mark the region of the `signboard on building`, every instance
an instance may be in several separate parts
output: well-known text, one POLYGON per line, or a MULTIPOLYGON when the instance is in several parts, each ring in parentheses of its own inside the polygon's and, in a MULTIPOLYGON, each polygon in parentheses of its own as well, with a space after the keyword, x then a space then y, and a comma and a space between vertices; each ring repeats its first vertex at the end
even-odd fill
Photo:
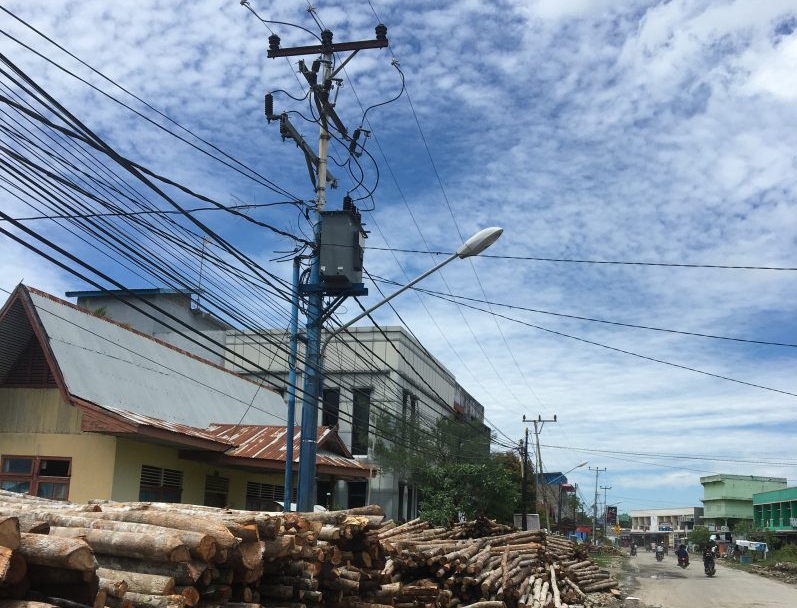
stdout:
POLYGON ((617 506, 606 506, 606 518, 608 524, 613 525, 617 523, 617 506))

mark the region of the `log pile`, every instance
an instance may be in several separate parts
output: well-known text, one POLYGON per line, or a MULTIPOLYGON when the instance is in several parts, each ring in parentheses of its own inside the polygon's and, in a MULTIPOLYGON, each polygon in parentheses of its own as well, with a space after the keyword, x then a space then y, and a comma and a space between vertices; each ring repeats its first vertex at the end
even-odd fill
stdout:
POLYGON ((614 589, 618 585, 590 561, 572 542, 537 531, 522 532, 482 519, 442 529, 416 519, 401 525, 385 520, 379 506, 323 513, 260 513, 175 504, 94 502, 83 506, 47 501, 0 492, 0 599, 39 600, 65 608, 84 606, 119 608, 371 608, 545 608, 589 605, 589 593, 614 589))
POLYGON ((430 527, 428 523, 416 520, 379 534, 387 558, 383 576, 402 585, 393 605, 401 608, 471 606, 482 608, 554 608, 583 606, 588 603, 588 593, 616 589, 617 584, 608 573, 597 568, 574 543, 558 536, 548 535, 541 531, 511 532, 488 521, 467 522, 448 529, 430 527), (471 537, 477 530, 480 537, 471 537))

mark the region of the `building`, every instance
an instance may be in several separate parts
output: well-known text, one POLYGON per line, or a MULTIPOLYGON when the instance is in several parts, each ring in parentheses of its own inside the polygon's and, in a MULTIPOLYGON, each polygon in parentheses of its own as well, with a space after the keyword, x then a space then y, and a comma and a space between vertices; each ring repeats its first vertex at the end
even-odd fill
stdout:
MULTIPOLYGON (((147 500, 262 509, 265 500, 282 500, 284 492, 285 445, 284 404, 278 393, 143 333, 32 288, 20 284, 0 311, 0 488, 81 503, 91 498, 125 501, 147 500)), ((318 475, 327 482, 369 479, 370 466, 355 459, 333 429, 318 429, 318 475)), ((299 451, 294 449, 294 470, 299 451)))
MULTIPOLYGON (((325 375, 320 422, 322 426, 336 426, 342 439, 355 458, 378 467, 373 451, 373 440, 380 435, 381 420, 398 418, 416 423, 422 432, 432 428, 441 417, 461 418, 489 438, 489 430, 483 425, 484 407, 456 382, 455 376, 402 327, 353 327, 345 335, 336 335, 325 350, 325 375)), ((236 354, 228 364, 229 369, 241 374, 265 379, 287 391, 288 370, 281 352, 287 347, 289 336, 283 329, 265 332, 228 332, 227 344, 236 354), (252 367, 247 361, 254 361, 267 370, 266 379, 261 371, 252 367)), ((395 475, 380 471, 368 484, 358 481, 339 483, 333 492, 340 500, 337 506, 351 508, 367 503, 382 505, 387 516, 396 519, 411 519, 417 515, 420 490, 395 475)), ((320 482, 316 485, 319 502, 332 489, 320 482)), ((297 384, 301 387, 303 378, 299 369, 297 384)), ((297 420, 300 415, 297 398, 297 420)))
POLYGON ((643 510, 633 510, 629 512, 631 541, 638 546, 647 546, 652 542, 662 542, 669 547, 673 547, 685 540, 689 532, 696 526, 702 525, 703 507, 684 507, 682 508, 670 508, 643 510))
MULTIPOLYGON (((367 467, 375 466, 372 444, 383 420, 397 417, 417 424, 422 432, 431 428, 443 416, 462 419, 489 438, 489 430, 484 424, 484 407, 456 381, 453 374, 402 327, 353 327, 330 342, 325 352, 325 380, 319 424, 324 427, 336 427, 345 447, 367 467)), ((108 316, 220 365, 240 376, 269 384, 285 399, 288 387, 287 353, 289 348, 289 334, 285 329, 238 332, 198 309, 190 292, 165 289, 147 289, 124 292, 70 292, 66 294, 78 298, 78 304, 93 310, 101 307, 108 316), (162 308, 172 319, 148 306, 144 302, 162 308), (129 303, 148 312, 151 316, 130 309, 129 303), (225 336, 222 347, 221 332, 225 336)), ((420 493, 418 488, 390 474, 380 473, 370 480, 356 479, 332 484, 328 478, 316 478, 316 502, 324 505, 328 495, 336 497, 332 506, 344 508, 359 506, 367 502, 381 505, 389 518, 410 519, 417 515, 420 493)), ((298 425, 301 417, 301 396, 296 403, 295 419, 298 425)), ((300 364, 295 385, 301 387, 304 380, 300 364)), ((287 406, 283 400, 280 417, 283 423, 287 418, 287 406)), ((298 361, 303 361, 303 345, 300 340, 298 361)), ((489 440, 483 448, 489 450, 489 440)))
POLYGON ((797 487, 789 487, 781 489, 753 494, 752 498, 753 504, 753 519, 756 527, 774 532, 779 536, 784 537, 788 542, 797 543, 797 487))
POLYGON ((575 493, 577 492, 577 486, 569 484, 566 476, 560 472, 547 472, 540 475, 535 475, 534 481, 537 485, 538 491, 536 510, 541 514, 541 526, 561 532, 567 532, 575 529, 576 509, 575 493))
POLYGON ((704 496, 702 500, 704 507, 704 522, 710 531, 718 531, 725 532, 732 531, 733 526, 740 521, 753 521, 753 494, 786 488, 787 482, 786 478, 722 474, 700 477, 700 481, 704 489, 704 496))

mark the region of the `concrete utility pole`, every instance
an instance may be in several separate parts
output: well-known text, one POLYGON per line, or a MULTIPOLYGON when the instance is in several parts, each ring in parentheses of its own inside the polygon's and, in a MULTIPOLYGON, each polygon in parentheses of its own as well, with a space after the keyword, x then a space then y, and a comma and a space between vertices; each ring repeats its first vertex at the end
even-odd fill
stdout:
MULTIPOLYGON (((534 429, 536 448, 536 465, 537 471, 535 477, 535 486, 537 501, 539 501, 541 497, 544 514, 545 516, 546 528, 550 529, 548 512, 545 499, 545 494, 542 477, 542 463, 540 450, 539 437, 545 422, 557 423, 557 417, 555 414, 553 419, 542 419, 540 414, 537 419, 532 421, 526 419, 525 414, 522 421, 527 422, 531 421, 534 425, 534 429), (542 495, 540 492, 542 487, 542 495)), ((526 431, 526 438, 528 433, 528 428, 526 431)), ((528 443, 528 439, 526 439, 526 444, 528 443)))
POLYGON ((525 428, 525 441, 521 440, 522 472, 521 504, 522 514, 522 530, 526 531, 528 528, 527 520, 528 510, 528 465, 528 427, 525 428))
MULTIPOLYGON (((315 500, 316 454, 318 407, 323 371, 323 362, 320 355, 322 322, 324 317, 323 298, 327 291, 322 283, 320 265, 322 213, 326 207, 328 179, 327 160, 330 135, 328 129, 330 119, 339 131, 347 137, 345 128, 334 110, 334 101, 329 98, 334 85, 333 77, 359 50, 388 47, 387 28, 381 24, 376 27, 376 39, 356 42, 332 43, 333 33, 327 29, 321 32, 321 43, 317 45, 280 49, 280 37, 275 34, 269 37, 268 58, 320 54, 320 61, 309 70, 300 60, 300 71, 308 81, 319 116, 320 127, 318 153, 317 157, 288 121, 286 113, 280 116, 274 115, 269 95, 266 99, 266 115, 269 120, 279 120, 282 137, 293 139, 306 154, 308 166, 315 169, 315 174, 311 171, 311 178, 315 184, 316 196, 313 214, 314 247, 310 262, 309 283, 303 287, 307 296, 305 366, 301 421, 297 507, 299 511, 312 512, 315 500), (354 52, 333 72, 334 54, 346 51, 354 52)), ((344 297, 353 293, 336 292, 344 297)))
POLYGON ((600 472, 604 472, 607 470, 605 467, 602 469, 597 467, 593 469, 593 467, 589 467, 589 470, 594 470, 596 475, 595 490, 593 509, 593 544, 596 544, 596 534, 597 514, 598 492, 598 476, 600 472))
POLYGON ((604 490, 604 538, 607 538, 608 511, 607 494, 607 490, 613 488, 610 486, 601 486, 601 489, 604 490))

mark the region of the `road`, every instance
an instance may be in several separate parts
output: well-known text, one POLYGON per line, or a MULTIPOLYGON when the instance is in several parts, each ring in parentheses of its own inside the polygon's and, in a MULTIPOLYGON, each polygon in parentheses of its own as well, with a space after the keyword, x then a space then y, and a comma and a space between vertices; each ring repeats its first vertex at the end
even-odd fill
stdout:
POLYGON ((701 557, 690 555, 690 566, 684 570, 678 567, 675 556, 671 553, 660 563, 655 560, 654 554, 641 551, 634 557, 630 557, 624 570, 625 581, 621 581, 629 596, 624 606, 645 606, 667 608, 754 608, 797 607, 797 587, 725 566, 718 560, 717 573, 712 579, 704 575, 701 557), (631 598, 639 598, 637 603, 631 598))

